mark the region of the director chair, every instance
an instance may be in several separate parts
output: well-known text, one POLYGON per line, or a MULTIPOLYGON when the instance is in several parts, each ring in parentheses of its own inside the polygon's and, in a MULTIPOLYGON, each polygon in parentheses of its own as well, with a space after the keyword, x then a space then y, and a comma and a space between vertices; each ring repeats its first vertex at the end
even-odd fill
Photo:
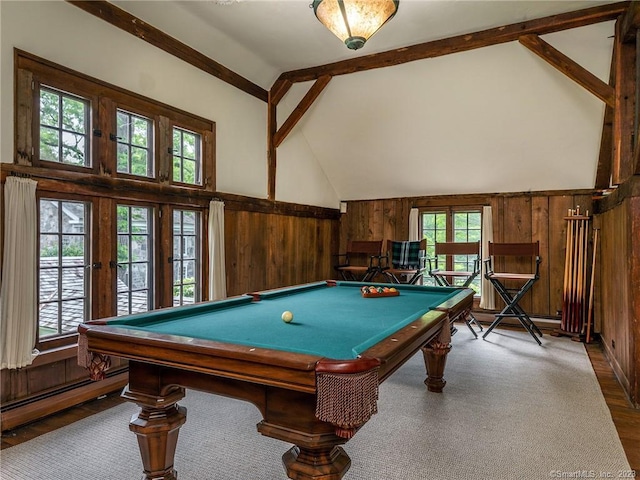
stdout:
MULTIPOLYGON (((436 242, 434 246, 434 258, 428 258, 429 268, 429 273, 437 284, 441 286, 456 286, 469 287, 473 281, 480 273, 480 241, 475 242, 436 242), (447 263, 447 258, 451 259, 451 269, 446 269, 447 263), (442 261, 445 263, 444 268, 440 268, 442 261), (459 269, 455 268, 458 266, 462 267, 459 269)), ((471 312, 464 320, 466 324, 476 338, 478 338, 477 334, 470 324, 475 323, 481 332, 483 328, 472 314, 471 312)))
POLYGON ((426 239, 419 241, 399 241, 387 240, 387 254, 381 257, 385 264, 381 266, 381 273, 392 283, 398 283, 416 284, 423 276, 426 265, 425 257, 426 245, 426 239))
POLYGON ((539 253, 539 242, 531 243, 488 243, 490 258, 484 260, 485 264, 485 278, 489 280, 506 305, 502 311, 498 314, 483 336, 484 339, 505 317, 515 317, 536 341, 540 345, 542 345, 536 334, 542 338, 542 333, 519 304, 524 295, 528 292, 539 278, 539 267, 541 260, 539 253), (494 268, 494 257, 526 257, 535 258, 535 271, 531 273, 495 273, 494 268), (519 285, 516 287, 507 287, 507 281, 519 285))
POLYGON ((373 279, 380 271, 380 262, 382 246, 382 240, 376 241, 371 241, 349 240, 347 244, 346 252, 336 256, 343 261, 334 267, 340 274, 344 280, 361 281, 368 281, 373 279))

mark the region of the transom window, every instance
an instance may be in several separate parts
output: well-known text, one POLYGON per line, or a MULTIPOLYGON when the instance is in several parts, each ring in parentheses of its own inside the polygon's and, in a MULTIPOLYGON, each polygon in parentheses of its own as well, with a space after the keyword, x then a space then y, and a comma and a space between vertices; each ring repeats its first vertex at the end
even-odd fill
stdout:
POLYGON ((135 114, 122 110, 117 110, 117 172, 152 178, 154 176, 153 149, 153 124, 151 120, 135 114))
POLYGON ((201 172, 201 136, 180 128, 174 127, 173 132, 173 181, 183 183, 198 185, 202 185, 201 172))
POLYGON ((39 300, 38 316, 39 320, 39 338, 76 332, 77 326, 88 318, 89 306, 89 272, 87 268, 89 247, 89 204, 83 202, 63 201, 52 199, 39 199, 39 221, 40 225, 39 244, 39 280, 38 284, 39 300))
POLYGON ((88 136, 90 108, 89 102, 78 97, 47 87, 40 87, 39 157, 41 160, 85 167, 91 166, 91 159, 89 153, 90 140, 88 136))

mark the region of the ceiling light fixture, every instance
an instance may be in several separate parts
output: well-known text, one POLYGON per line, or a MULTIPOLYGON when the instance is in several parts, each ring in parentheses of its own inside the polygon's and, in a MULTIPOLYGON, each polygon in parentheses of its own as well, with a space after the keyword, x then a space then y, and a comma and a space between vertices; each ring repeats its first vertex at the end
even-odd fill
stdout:
POLYGON ((311 5, 318 20, 327 28, 345 43, 348 48, 354 50, 362 48, 367 40, 375 33, 389 20, 396 14, 398 8, 399 0, 314 0, 311 5))

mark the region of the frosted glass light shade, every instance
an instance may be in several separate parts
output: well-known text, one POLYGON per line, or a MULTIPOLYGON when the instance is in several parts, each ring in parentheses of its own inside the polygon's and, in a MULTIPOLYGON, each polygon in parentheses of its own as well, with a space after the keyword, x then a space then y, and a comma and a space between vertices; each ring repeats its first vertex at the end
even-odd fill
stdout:
POLYGON ((345 43, 348 48, 355 50, 361 48, 369 38, 394 16, 398 8, 399 0, 314 0, 312 6, 316 15, 320 22, 345 43))

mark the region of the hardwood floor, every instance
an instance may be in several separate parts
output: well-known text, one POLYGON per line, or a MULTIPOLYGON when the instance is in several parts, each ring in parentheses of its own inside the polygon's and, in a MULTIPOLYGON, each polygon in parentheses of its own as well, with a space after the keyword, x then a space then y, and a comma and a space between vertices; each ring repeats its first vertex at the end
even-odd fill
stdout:
POLYGON ((640 409, 633 408, 605 356, 600 343, 593 343, 585 345, 605 399, 610 411, 631 468, 636 473, 636 477, 640 475, 640 409))
MULTIPOLYGON (((599 343, 593 343, 586 346, 587 351, 619 435, 632 470, 640 476, 640 409, 634 409, 625 394, 606 359, 599 343)), ((118 393, 114 393, 95 400, 67 410, 58 414, 22 427, 2 433, 1 444, 1 449, 9 448, 66 425, 123 402, 118 393)))

